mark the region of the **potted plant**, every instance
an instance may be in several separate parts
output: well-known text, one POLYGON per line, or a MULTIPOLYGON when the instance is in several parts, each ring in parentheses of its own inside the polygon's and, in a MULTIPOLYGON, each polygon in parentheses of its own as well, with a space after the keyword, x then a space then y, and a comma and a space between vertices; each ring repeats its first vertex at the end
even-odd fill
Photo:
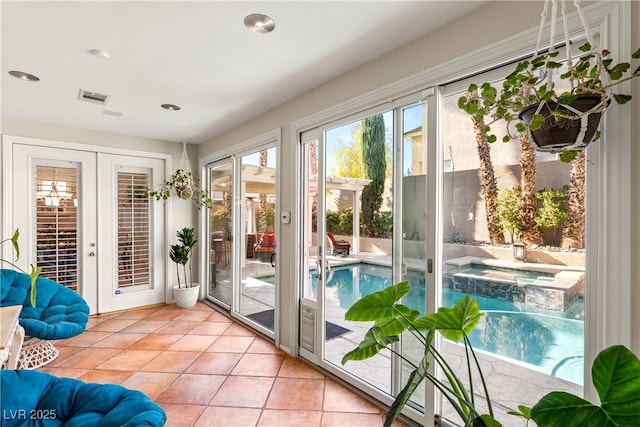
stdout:
POLYGON ((148 196, 153 197, 157 200, 167 200, 173 194, 179 198, 185 200, 192 200, 199 210, 203 207, 211 207, 212 201, 207 192, 199 187, 199 180, 190 170, 177 169, 168 181, 154 190, 147 189, 148 196))
POLYGON ((198 176, 192 173, 187 153, 186 142, 183 142, 183 151, 180 166, 173 174, 171 178, 155 189, 147 189, 147 196, 153 197, 157 200, 166 200, 170 198, 172 194, 183 200, 192 200, 198 209, 205 207, 210 208, 212 205, 212 201, 206 190, 200 188, 198 176))
POLYGON ((36 307, 36 302, 37 292, 36 281, 42 271, 42 267, 36 267, 32 264, 30 265, 31 269, 31 273, 28 273, 14 263, 19 259, 20 254, 20 250, 18 241, 20 233, 17 228, 12 236, 13 237, 0 241, 0 245, 4 244, 4 243, 9 241, 12 243, 12 247, 16 257, 14 261, 7 260, 0 257, 0 263, 5 263, 11 266, 15 269, 21 272, 30 276, 31 283, 30 292, 30 302, 32 307, 36 307))
MULTIPOLYGON (((355 302, 345 315, 346 320, 374 322, 359 345, 344 356, 341 362, 363 360, 374 356, 384 349, 388 349, 414 368, 389 410, 383 426, 390 426, 418 387, 425 379, 432 383, 452 406, 466 426, 497 427, 503 425, 494 417, 491 401, 480 364, 468 336, 478 323, 482 315, 475 300, 467 295, 452 308, 442 307, 435 313, 418 318, 419 312, 398 302, 410 291, 409 282, 403 282, 365 296, 355 302), (454 342, 463 342, 466 359, 464 377, 459 376, 433 344, 436 332, 454 342), (423 348, 421 361, 410 360, 402 353, 395 351, 393 344, 399 342, 402 333, 410 333, 423 348), (443 373, 442 377, 435 376, 429 362, 431 358, 443 373), (484 401, 476 404, 475 393, 484 393, 484 401), (474 376, 480 379, 480 387, 474 387, 474 376)), ((640 360, 624 346, 613 346, 602 351, 594 361, 592 368, 593 382, 601 401, 600 406, 566 392, 552 392, 544 396, 532 408, 522 405, 508 414, 532 420, 540 427, 592 427, 634 425, 640 417, 640 360)))
MULTIPOLYGON (((498 139, 491 131, 491 124, 500 120, 507 121, 507 132, 502 139, 505 143, 527 132, 538 151, 561 152, 561 161, 568 162, 573 160, 577 153, 599 137, 598 126, 602 115, 611 103, 611 97, 617 104, 625 104, 631 100, 631 95, 611 93, 613 87, 640 75, 640 66, 630 73, 631 64, 627 62, 614 63, 608 49, 597 50, 588 41, 578 49, 582 52, 576 63, 568 62, 566 71, 559 75, 560 80, 568 83, 568 89, 559 89, 550 77, 565 65, 558 59, 559 51, 551 50, 545 54, 518 63, 515 70, 505 78, 501 90, 489 83, 470 85, 465 96, 459 98, 458 106, 473 117, 487 137, 488 142, 494 142, 498 139), (508 126, 517 119, 521 121, 515 125, 515 133, 508 126)), ((632 54, 632 59, 640 59, 640 48, 632 54)))
POLYGON ((191 256, 194 247, 198 242, 196 234, 193 228, 185 227, 175 233, 180 243, 171 245, 169 253, 170 258, 176 265, 177 280, 178 284, 173 286, 174 297, 176 301, 177 306, 181 308, 189 308, 196 304, 199 296, 199 283, 193 283, 192 261, 191 256), (188 265, 188 273, 187 270, 187 263, 188 265))

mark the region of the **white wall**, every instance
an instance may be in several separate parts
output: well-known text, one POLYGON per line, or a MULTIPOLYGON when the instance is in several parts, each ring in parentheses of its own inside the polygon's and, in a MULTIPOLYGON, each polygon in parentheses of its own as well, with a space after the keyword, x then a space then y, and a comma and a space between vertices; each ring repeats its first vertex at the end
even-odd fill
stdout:
MULTIPOLYGON (((464 55, 539 25, 542 2, 508 2, 493 2, 467 15, 371 62, 339 77, 275 108, 199 146, 199 156, 204 157, 275 128, 283 128, 282 148, 280 155, 281 189, 280 201, 282 210, 298 212, 294 197, 295 181, 296 148, 291 139, 291 127, 293 122, 333 107, 339 104, 464 55)), ((294 258, 281 256, 279 260, 280 266, 281 307, 288 307, 296 303, 292 297, 295 284, 294 258)), ((296 315, 283 310, 280 339, 283 346, 290 348, 296 338, 288 328, 297 320, 289 318, 296 315)), ((279 253, 298 254, 293 242, 295 230, 289 225, 282 225, 279 253)), ((634 243, 634 260, 640 261, 640 226, 633 223, 634 243)), ((637 81, 634 87, 634 117, 639 117, 640 99, 637 81)), ((633 348, 640 354, 640 327, 634 327, 633 348)), ((640 4, 632 2, 633 22, 640 22, 640 4)), ((636 190, 636 198, 633 202, 635 217, 640 218, 640 196, 636 190)), ((633 46, 640 46, 640 30, 634 25, 633 46)), ((636 119, 632 136, 635 141, 640 139, 640 126, 636 119)), ((633 297, 636 305, 640 305, 640 291, 635 284, 633 297)), ((636 310, 632 324, 640 326, 640 314, 636 310)), ((639 168, 634 168, 634 178, 637 183, 640 176, 639 168)), ((634 278, 640 274, 640 262, 636 262, 634 278)), ((640 161, 640 147, 636 146, 634 158, 640 161)))

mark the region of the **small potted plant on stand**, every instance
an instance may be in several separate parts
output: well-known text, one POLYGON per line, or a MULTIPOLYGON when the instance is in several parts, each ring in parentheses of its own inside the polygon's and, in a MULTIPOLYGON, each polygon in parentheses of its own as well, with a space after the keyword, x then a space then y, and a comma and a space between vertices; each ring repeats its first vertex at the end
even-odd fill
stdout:
POLYGON ((173 291, 177 306, 181 308, 189 308, 195 305, 199 297, 200 285, 197 283, 193 283, 193 277, 191 261, 191 254, 194 247, 198 242, 196 234, 193 228, 185 227, 175 233, 180 243, 171 245, 169 253, 170 258, 176 265, 177 280, 178 284, 173 286, 173 291), (187 270, 187 263, 188 265, 188 273, 187 270))

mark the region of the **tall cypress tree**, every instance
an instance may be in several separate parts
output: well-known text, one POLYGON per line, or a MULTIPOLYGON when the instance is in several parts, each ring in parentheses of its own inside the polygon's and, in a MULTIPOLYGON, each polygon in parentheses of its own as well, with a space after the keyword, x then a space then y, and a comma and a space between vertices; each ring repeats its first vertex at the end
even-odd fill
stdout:
POLYGON ((362 125, 362 154, 365 178, 372 180, 362 191, 361 200, 361 223, 364 234, 375 236, 375 231, 373 221, 375 214, 379 212, 383 199, 384 184, 386 175, 386 158, 385 131, 384 120, 382 114, 378 114, 364 119, 362 125))

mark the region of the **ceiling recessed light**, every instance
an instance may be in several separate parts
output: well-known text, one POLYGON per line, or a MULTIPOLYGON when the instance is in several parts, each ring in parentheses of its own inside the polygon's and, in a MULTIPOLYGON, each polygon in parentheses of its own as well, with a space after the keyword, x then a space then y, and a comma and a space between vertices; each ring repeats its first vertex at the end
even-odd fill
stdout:
POLYGON ((262 14, 251 14, 246 16, 244 20, 244 25, 250 30, 257 33, 268 33, 274 30, 275 26, 275 21, 270 17, 266 15, 262 14))
POLYGON ((36 82, 40 80, 37 76, 25 72, 19 71, 9 71, 10 75, 24 81, 36 82))
POLYGON ((97 49, 91 49, 93 50, 89 50, 89 53, 97 57, 99 57, 105 59, 109 59, 110 55, 109 53, 103 50, 97 49))
POLYGON ((178 106, 173 104, 163 104, 160 106, 164 109, 172 111, 177 111, 181 109, 182 108, 178 106))

